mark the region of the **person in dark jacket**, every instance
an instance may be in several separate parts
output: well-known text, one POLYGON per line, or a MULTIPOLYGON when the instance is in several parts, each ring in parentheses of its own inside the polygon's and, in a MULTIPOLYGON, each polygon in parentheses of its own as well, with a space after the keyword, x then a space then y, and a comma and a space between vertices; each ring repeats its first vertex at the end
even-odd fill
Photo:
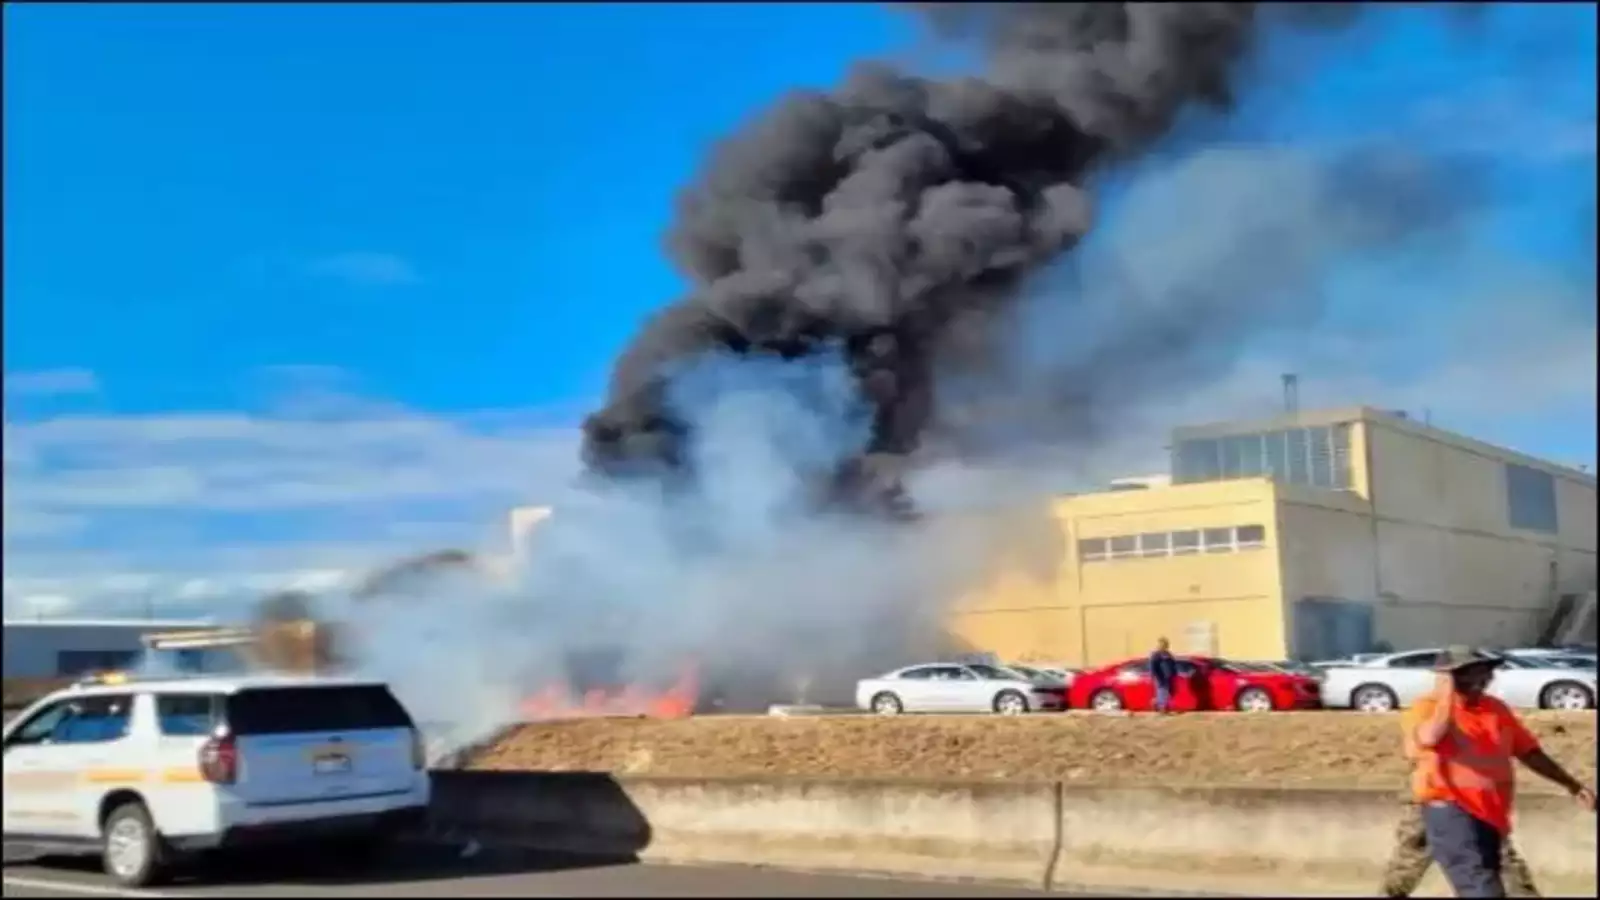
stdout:
POLYGON ((1164 637, 1158 639, 1155 650, 1149 656, 1149 671, 1155 687, 1155 708, 1158 713, 1166 714, 1172 712, 1172 699, 1178 673, 1176 660, 1170 652, 1168 639, 1164 637))

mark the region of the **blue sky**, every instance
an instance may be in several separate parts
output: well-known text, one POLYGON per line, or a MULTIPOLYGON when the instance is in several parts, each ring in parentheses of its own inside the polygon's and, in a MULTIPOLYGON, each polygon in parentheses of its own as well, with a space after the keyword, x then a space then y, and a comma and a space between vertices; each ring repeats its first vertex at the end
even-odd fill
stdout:
MULTIPOLYGON (((875 6, 302 5, 168 6, 46 4, 5 7, 6 609, 88 607, 133 595, 200 600, 245 582, 253 589, 298 573, 311 581, 403 551, 483 539, 506 506, 538 495, 572 470, 572 426, 601 390, 610 361, 641 317, 683 288, 658 249, 677 191, 711 142, 788 88, 829 86, 855 60, 878 55, 927 63, 909 19, 875 6)), ((1594 8, 1526 6, 1490 14, 1496 41, 1471 48, 1418 13, 1392 12, 1360 42, 1285 42, 1270 62, 1295 64, 1226 123, 1205 126, 1145 168, 1160 175, 1205 152, 1274 153, 1383 139, 1478 160, 1486 210, 1449 253, 1328 272, 1329 316, 1345 328, 1281 336, 1163 415, 1217 417, 1257 403, 1290 354, 1305 377, 1304 402, 1426 405, 1453 427, 1568 462, 1594 461, 1594 8), (1503 351, 1485 357, 1474 336, 1517 334, 1503 351), (1350 349, 1368 354, 1351 373, 1350 349)), ((1105 186, 1111 229, 1118 198, 1142 188, 1133 176, 1105 186)))

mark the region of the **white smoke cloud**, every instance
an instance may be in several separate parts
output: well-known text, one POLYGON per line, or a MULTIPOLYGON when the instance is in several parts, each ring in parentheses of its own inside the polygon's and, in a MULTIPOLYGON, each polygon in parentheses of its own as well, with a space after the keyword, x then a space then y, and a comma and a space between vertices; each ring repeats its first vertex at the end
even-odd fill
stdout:
POLYGON ((934 648, 947 605, 982 576, 995 551, 995 535, 982 520, 947 518, 906 526, 845 516, 816 515, 808 489, 810 475, 831 470, 865 435, 845 373, 819 361, 801 367, 717 358, 680 383, 678 406, 695 425, 691 463, 700 474, 696 491, 679 493, 642 483, 577 486, 554 497, 556 515, 538 527, 522 578, 505 586, 445 575, 426 590, 427 604, 401 598, 342 606, 339 615, 360 623, 363 665, 390 680, 422 719, 450 722, 458 739, 474 738, 516 717, 516 703, 538 687, 568 678, 563 661, 568 651, 616 649, 621 660, 617 681, 661 685, 692 661, 714 689, 728 689, 730 704, 754 705, 792 696, 803 678, 815 697, 843 701, 858 674, 934 648), (421 670, 414 663, 423 650, 454 664, 421 670))

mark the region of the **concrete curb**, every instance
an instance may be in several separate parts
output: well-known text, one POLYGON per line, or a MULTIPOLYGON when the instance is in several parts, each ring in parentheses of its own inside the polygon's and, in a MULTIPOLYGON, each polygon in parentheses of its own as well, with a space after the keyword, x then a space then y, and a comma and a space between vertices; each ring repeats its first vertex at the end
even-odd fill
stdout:
MULTIPOLYGON (((1371 896, 1390 851, 1400 800, 1394 791, 1227 787, 1170 789, 1022 783, 833 779, 615 777, 604 773, 435 771, 433 836, 570 854, 686 864, 745 864, 804 870, 1005 883, 1051 890, 1278 896, 1371 896)), ((1596 895, 1594 818, 1563 797, 1527 795, 1519 800, 1517 841, 1547 895, 1596 895)), ((1418 893, 1449 895, 1435 872, 1418 893)))

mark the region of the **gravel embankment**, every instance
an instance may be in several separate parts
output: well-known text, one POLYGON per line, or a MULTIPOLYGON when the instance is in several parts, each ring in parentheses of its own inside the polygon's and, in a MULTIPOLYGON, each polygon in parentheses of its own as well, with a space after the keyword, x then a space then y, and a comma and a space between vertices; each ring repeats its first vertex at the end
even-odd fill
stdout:
MULTIPOLYGON (((687 776, 809 776, 1055 780, 1086 783, 1303 785, 1401 787, 1409 769, 1401 755, 1397 716, 1344 712, 1313 712, 1257 715, 1226 713, 1161 717, 1079 714, 1026 716, 776 717, 712 716, 682 720, 596 719, 522 725, 466 756, 466 769, 603 771, 621 774, 687 776)), ((1550 754, 1591 785, 1596 773, 1596 714, 1533 712, 1524 717, 1550 754)), ((1540 790, 1543 781, 1527 772, 1518 781, 1527 790, 1540 790)))

